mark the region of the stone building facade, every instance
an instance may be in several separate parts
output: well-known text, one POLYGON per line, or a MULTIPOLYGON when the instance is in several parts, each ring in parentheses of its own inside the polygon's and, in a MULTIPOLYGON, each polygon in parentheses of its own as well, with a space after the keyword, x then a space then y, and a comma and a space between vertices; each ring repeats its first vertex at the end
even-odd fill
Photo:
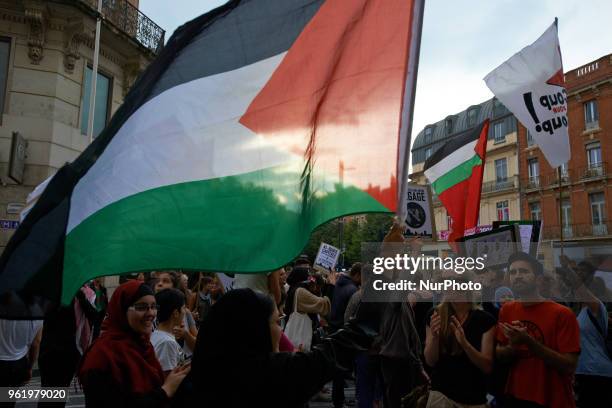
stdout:
MULTIPOLYGON (((20 210, 34 187, 56 172, 60 167, 76 158, 90 144, 86 133, 88 121, 97 8, 97 0, 0 0, 0 252, 16 228, 20 210), (20 167, 17 150, 11 154, 17 143, 21 146, 21 154, 25 153, 24 166, 20 167)), ((137 0, 102 0, 103 7, 94 127, 94 136, 99 133, 122 102, 124 97, 137 77, 152 60, 163 45, 164 31, 139 11, 137 0)))
MULTIPOLYGON (((435 151, 454 137, 460 136, 488 118, 490 123, 483 179, 479 225, 490 226, 495 220, 519 220, 520 212, 519 168, 517 141, 517 120, 500 102, 493 98, 478 105, 474 105, 461 112, 447 117, 433 124, 426 126, 417 136, 412 148, 412 167, 411 180, 419 184, 428 184, 423 172, 424 161, 435 151)), ((434 195, 433 203, 435 222, 439 240, 445 241, 450 227, 450 220, 444 207, 434 195)))

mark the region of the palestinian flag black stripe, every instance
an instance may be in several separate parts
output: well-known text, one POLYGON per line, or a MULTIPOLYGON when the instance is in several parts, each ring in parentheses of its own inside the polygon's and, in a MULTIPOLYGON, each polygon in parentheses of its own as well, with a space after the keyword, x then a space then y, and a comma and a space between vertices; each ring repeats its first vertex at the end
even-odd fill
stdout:
POLYGON ((77 160, 61 169, 48 185, 0 258, 0 294, 11 292, 24 298, 31 294, 68 303, 81 283, 98 276, 159 269, 178 269, 257 273, 279 268, 300 253, 313 229, 332 218, 355 213, 396 211, 401 163, 397 147, 409 145, 400 131, 401 118, 410 118, 411 106, 404 104, 404 91, 415 87, 406 83, 407 73, 416 71, 415 62, 408 59, 417 42, 413 26, 420 27, 421 13, 414 13, 415 2, 403 0, 308 1, 304 0, 232 1, 178 28, 158 57, 141 76, 106 129, 77 160))

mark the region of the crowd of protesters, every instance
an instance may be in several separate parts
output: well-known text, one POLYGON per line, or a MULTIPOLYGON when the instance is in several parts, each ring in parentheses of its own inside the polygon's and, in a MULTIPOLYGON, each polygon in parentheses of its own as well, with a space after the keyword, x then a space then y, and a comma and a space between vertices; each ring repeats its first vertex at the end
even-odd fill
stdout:
MULTIPOLYGON (((70 304, 46 316, 44 322, 0 320, 0 386, 18 386, 30 381, 34 361, 38 361, 42 386, 68 386, 76 375, 83 389, 87 406, 108 406, 305 407, 311 399, 327 401, 336 408, 355 404, 359 407, 612 407, 612 352, 607 288, 594 276, 595 268, 585 260, 577 264, 565 256, 556 272, 563 284, 555 287, 540 262, 522 251, 511 256, 504 270, 486 269, 475 275, 443 271, 456 280, 483 282, 483 293, 448 292, 441 296, 426 292, 411 293, 404 301, 363 302, 362 265, 358 263, 345 272, 318 272, 303 255, 290 266, 266 274, 234 275, 232 288, 227 289, 219 274, 164 271, 141 274, 120 284, 109 298, 100 278, 82 287, 70 304), (355 380, 355 402, 347 399, 344 392, 349 380, 355 380), (566 302, 570 292, 582 302, 566 302)), ((404 242, 395 226, 384 240, 388 242, 404 242)))

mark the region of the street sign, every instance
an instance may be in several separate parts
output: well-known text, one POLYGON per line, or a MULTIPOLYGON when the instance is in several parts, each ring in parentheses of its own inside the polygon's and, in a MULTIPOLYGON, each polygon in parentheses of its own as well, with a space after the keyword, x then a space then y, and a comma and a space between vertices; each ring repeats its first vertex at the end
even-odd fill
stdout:
POLYGON ((433 217, 431 194, 429 186, 425 186, 412 183, 408 183, 406 190, 407 198, 406 202, 407 208, 406 219, 403 221, 406 226, 405 236, 418 236, 432 239, 436 239, 435 224, 433 217))
POLYGON ((340 254, 340 249, 333 246, 325 243, 321 243, 320 247, 315 260, 314 265, 319 266, 327 270, 332 270, 336 265, 338 258, 340 254))
POLYGON ((17 229, 19 225, 19 221, 13 220, 8 220, 0 219, 0 229, 17 229))

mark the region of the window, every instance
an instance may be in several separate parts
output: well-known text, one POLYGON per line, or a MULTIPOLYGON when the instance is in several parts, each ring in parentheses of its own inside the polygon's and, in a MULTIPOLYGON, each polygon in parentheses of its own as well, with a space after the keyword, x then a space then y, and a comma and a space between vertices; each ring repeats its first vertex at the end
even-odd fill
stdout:
POLYGON ((472 127, 476 125, 478 110, 477 108, 472 108, 468 110, 467 115, 467 121, 468 127, 472 127))
MULTIPOLYGON (((94 115, 93 138, 97 137, 102 131, 106 125, 108 117, 108 111, 111 94, 111 79, 98 71, 97 76, 94 115)), ((81 133, 86 135, 88 126, 89 114, 89 105, 93 70, 88 65, 85 70, 85 75, 81 105, 81 133)))
POLYGON ((499 101, 500 100, 494 99, 493 106, 493 116, 496 117, 500 116, 505 113, 505 109, 504 105, 499 101))
POLYGON ((565 237, 569 237, 573 236, 573 233, 571 225, 572 219, 571 203, 569 199, 563 199, 561 202, 561 217, 563 229, 563 234, 565 237))
POLYGON ((10 39, 0 37, 0 118, 3 111, 4 113, 4 101, 6 90, 8 74, 8 68, 10 53, 10 39))
POLYGON ((497 202, 496 204, 497 214, 497 219, 500 221, 506 221, 510 219, 509 212, 508 203, 507 199, 506 201, 497 202))
POLYGON ((561 203, 561 207, 562 213, 561 215, 562 219, 562 224, 565 228, 571 224, 572 215, 571 217, 571 203, 569 199, 563 199, 561 203))
POLYGON ((589 195, 589 199, 590 203, 592 220, 593 230, 593 235, 603 235, 607 234, 605 220, 605 202, 604 193, 593 193, 589 195))
POLYGON ((451 118, 447 118, 445 121, 445 126, 446 134, 448 135, 452 134, 453 126, 453 119, 451 118))
POLYGON ((495 168, 496 182, 503 182, 507 181, 507 163, 506 158, 501 158, 503 159, 499 159, 495 160, 495 168))
POLYGON ((560 166, 561 170, 561 176, 562 178, 566 178, 569 176, 568 163, 566 163, 568 162, 564 163, 560 166))
POLYGON ((493 128, 494 132, 494 139, 495 143, 500 143, 505 141, 504 122, 498 122, 496 123, 495 123, 493 128))
POLYGON ((425 150, 425 159, 427 160, 432 154, 432 149, 431 147, 427 147, 425 150))
POLYGON ((598 117, 597 100, 592 100, 584 103, 585 121, 585 129, 591 129, 599 127, 598 121, 598 117))
POLYGON ((425 138, 425 143, 430 143, 432 139, 433 133, 433 128, 429 127, 427 127, 426 129, 425 127, 424 140, 425 138))
POLYGON ((531 220, 541 220, 541 212, 540 203, 538 202, 534 202, 529 204, 530 213, 531 217, 531 220))
POLYGON ((534 140, 532 135, 528 129, 527 132, 527 143, 528 147, 534 145, 534 140))
POLYGON ((602 161, 601 158, 601 146, 597 143, 597 144, 586 145, 587 153, 587 159, 589 168, 598 167, 599 167, 602 161))
POLYGON ((528 159, 528 168, 529 184, 533 186, 538 186, 539 184, 539 166, 538 159, 536 158, 531 158, 533 159, 528 159))

